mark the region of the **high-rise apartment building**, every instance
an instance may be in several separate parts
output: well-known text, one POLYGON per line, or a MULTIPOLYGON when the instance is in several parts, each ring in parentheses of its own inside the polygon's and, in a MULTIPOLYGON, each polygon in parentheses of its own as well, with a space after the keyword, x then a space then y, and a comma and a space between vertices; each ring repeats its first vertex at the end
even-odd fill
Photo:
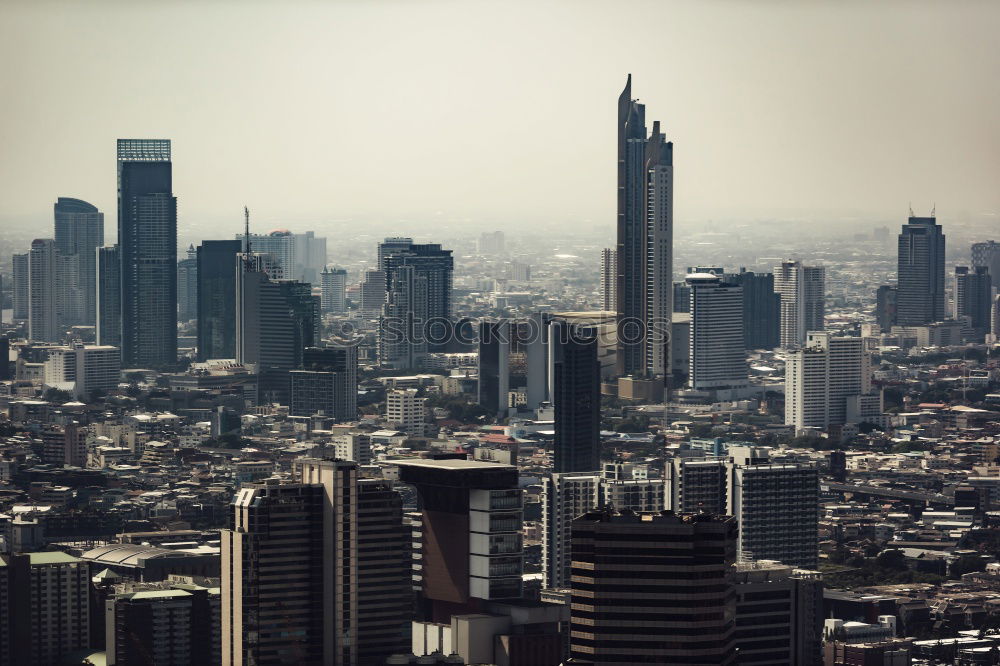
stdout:
POLYGON ((418 395, 417 389, 406 388, 390 390, 386 395, 386 420, 395 427, 413 436, 421 437, 427 435, 427 399, 418 395))
POLYGON ((327 313, 341 314, 347 311, 346 300, 346 285, 347 275, 346 270, 339 268, 332 269, 328 267, 322 271, 321 276, 322 312, 327 313))
POLYGON ((196 319, 198 315, 198 284, 196 251, 193 245, 189 245, 185 258, 177 262, 178 321, 186 322, 196 319))
POLYGON ((898 290, 896 286, 890 285, 883 285, 878 287, 876 294, 876 321, 882 332, 889 333, 892 327, 897 324, 898 290))
POLYGON ((116 346, 121 346, 121 257, 118 245, 96 248, 96 259, 97 281, 96 287, 97 327, 96 335, 98 344, 116 346))
POLYGON ((478 405, 503 418, 507 415, 510 373, 509 360, 512 330, 511 322, 506 320, 488 321, 483 320, 479 325, 478 360, 478 405))
POLYGON ((290 391, 289 414, 295 416, 312 416, 318 414, 340 421, 349 421, 357 419, 357 350, 355 346, 346 345, 337 347, 308 347, 303 352, 302 370, 290 370, 290 391))
POLYGON ((689 387, 697 391, 707 391, 720 399, 732 399, 742 397, 741 393, 749 386, 746 350, 744 346, 744 304, 742 287, 722 282, 721 276, 709 273, 692 273, 685 278, 691 290, 689 349, 689 387))
POLYGON ((746 349, 774 349, 780 345, 780 328, 781 296, 774 291, 774 274, 749 271, 741 269, 739 273, 724 274, 724 282, 742 287, 743 293, 744 344, 746 349))
POLYGON ((551 399, 555 413, 553 453, 555 472, 591 472, 600 468, 599 448, 600 442, 600 366, 598 359, 598 342, 596 329, 561 321, 553 321, 549 328, 549 345, 551 381, 551 399))
POLYGON ((825 327, 825 268, 806 266, 797 261, 786 261, 774 267, 774 290, 780 297, 780 342, 782 347, 791 348, 804 344, 808 331, 822 331, 825 327))
POLYGON ((990 331, 991 325, 990 321, 992 293, 992 278, 986 266, 975 267, 971 270, 964 266, 957 266, 955 270, 954 279, 955 314, 957 319, 965 318, 972 331, 971 342, 982 342, 986 333, 990 331))
POLYGON ((121 378, 121 367, 120 350, 116 347, 104 345, 85 345, 78 343, 71 346, 55 347, 48 350, 48 357, 44 364, 44 385, 68 391, 76 398, 87 400, 96 392, 107 393, 116 389, 121 378))
POLYGON ((785 399, 785 424, 795 426, 796 431, 809 428, 823 430, 846 423, 848 399, 854 396, 866 395, 871 392, 871 360, 862 338, 835 336, 827 332, 810 332, 803 347, 789 352, 786 358, 785 399))
POLYGON ((263 483, 244 485, 234 502, 231 529, 222 531, 222 608, 223 664, 287 663, 346 666, 380 664, 390 654, 406 651, 411 607, 409 533, 402 523, 402 500, 386 481, 359 478, 354 462, 302 459, 294 462, 294 483, 263 483))
POLYGON ((418 596, 418 617, 433 622, 450 622, 452 615, 481 612, 485 601, 519 599, 522 594, 522 492, 518 487, 517 467, 495 463, 463 460, 428 460, 410 459, 398 461, 400 481, 414 486, 419 497, 421 542, 420 589, 418 596))
POLYGON ((448 336, 452 310, 453 259, 451 250, 443 250, 439 244, 414 244, 410 238, 387 238, 378 248, 380 267, 386 274, 386 292, 379 332, 379 352, 381 363, 396 368, 416 367, 422 356, 438 347, 448 336))
POLYGON ((572 522, 572 546, 570 656, 581 663, 624 666, 640 663, 701 664, 727 665, 736 663, 735 628, 735 591, 728 572, 735 559, 737 528, 735 519, 708 514, 684 515, 601 511, 584 514, 572 522))
POLYGON ((902 326, 916 326, 940 321, 945 318, 945 254, 946 238, 934 217, 918 217, 910 216, 898 237, 897 298, 897 323, 902 326))
POLYGON ((123 366, 161 369, 175 366, 177 358, 177 216, 176 198, 172 195, 172 166, 169 140, 118 139, 118 243, 121 261, 121 342, 123 366))
POLYGON ((973 268, 984 267, 987 269, 991 277, 994 287, 1000 286, 1000 244, 996 241, 991 240, 989 241, 974 243, 971 247, 971 263, 973 268))
POLYGON ((236 302, 237 256, 242 248, 239 240, 204 240, 196 249, 198 360, 236 358, 236 302))
POLYGON ((367 270, 359 287, 360 307, 363 312, 369 314, 380 314, 385 303, 386 291, 386 276, 384 271, 380 270, 367 270))
POLYGON ((37 342, 59 342, 63 336, 63 328, 60 308, 65 302, 59 292, 61 274, 59 261, 60 257, 53 239, 34 239, 28 254, 28 339, 37 342))
POLYGON ((631 75, 618 99, 617 180, 617 310, 619 317, 619 374, 646 374, 654 376, 670 376, 669 337, 672 308, 672 212, 673 208, 672 143, 665 140, 656 121, 648 138, 645 123, 645 106, 631 97, 631 75), (649 333, 653 327, 666 331, 666 337, 649 333))
POLYGON ((617 251, 613 248, 604 248, 601 253, 600 276, 600 295, 603 311, 617 312, 618 307, 616 290, 617 286, 618 271, 617 260, 617 251))
POLYGON ((73 288, 73 293, 67 303, 73 306, 70 312, 65 313, 66 322, 71 325, 92 325, 96 324, 97 300, 96 289, 97 267, 97 249, 104 244, 104 214, 91 204, 79 199, 60 197, 54 205, 54 231, 56 248, 63 257, 71 258, 72 268, 63 278, 67 286, 73 288))
POLYGON ((29 316, 29 272, 28 263, 29 253, 12 254, 12 316, 15 321, 26 321, 29 316))

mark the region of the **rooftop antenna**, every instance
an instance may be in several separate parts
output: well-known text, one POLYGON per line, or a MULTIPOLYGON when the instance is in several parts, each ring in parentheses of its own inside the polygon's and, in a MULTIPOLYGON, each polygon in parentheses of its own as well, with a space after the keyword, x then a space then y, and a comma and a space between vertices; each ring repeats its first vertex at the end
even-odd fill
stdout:
POLYGON ((931 216, 932 218, 936 217, 936 202, 935 202, 932 207, 931 216))
POLYGON ((910 217, 914 217, 914 212, 912 208, 912 203, 910 203, 909 206, 909 215, 910 217))
POLYGON ((251 272, 252 268, 251 249, 251 239, 249 229, 249 211, 247 206, 244 206, 245 229, 244 240, 244 254, 243 258, 244 272, 251 272))

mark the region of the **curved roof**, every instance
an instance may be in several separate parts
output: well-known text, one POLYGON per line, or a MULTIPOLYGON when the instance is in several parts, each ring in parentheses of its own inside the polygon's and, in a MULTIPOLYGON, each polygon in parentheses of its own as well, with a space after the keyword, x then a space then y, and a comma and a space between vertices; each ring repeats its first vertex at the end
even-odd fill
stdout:
POLYGON ((96 207, 88 202, 79 199, 66 197, 59 197, 55 205, 55 212, 73 213, 90 212, 99 212, 96 207))
POLYGON ((157 559, 183 557, 192 557, 189 553, 148 546, 129 544, 110 544, 94 548, 83 553, 80 558, 109 565, 126 566, 141 566, 143 561, 150 559, 157 559))

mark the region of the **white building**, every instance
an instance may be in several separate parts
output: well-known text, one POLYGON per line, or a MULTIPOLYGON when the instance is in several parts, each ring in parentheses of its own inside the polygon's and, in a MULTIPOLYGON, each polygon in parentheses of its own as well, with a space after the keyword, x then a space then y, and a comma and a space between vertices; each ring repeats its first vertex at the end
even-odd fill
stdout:
POLYGON ((711 391, 717 399, 738 399, 748 386, 748 369, 743 330, 743 287, 722 283, 721 276, 710 273, 694 273, 687 276, 686 281, 690 288, 689 385, 693 390, 711 391))
POLYGON ((360 465, 367 465, 372 462, 371 441, 370 435, 361 433, 349 433, 333 437, 331 441, 335 449, 335 455, 337 459, 354 461, 360 465))
POLYGON ((77 398, 87 397, 95 390, 108 392, 116 388, 120 380, 121 370, 121 356, 119 347, 103 345, 78 345, 52 348, 49 352, 49 357, 44 364, 44 382, 47 386, 69 391, 77 398))
POLYGON ((805 266, 797 261, 786 261, 774 267, 774 289, 781 297, 780 334, 780 343, 782 347, 789 348, 804 344, 808 331, 822 331, 825 327, 825 268, 805 266))
POLYGON ((413 436, 425 436, 427 429, 427 417, 426 398, 418 397, 418 389, 397 389, 387 392, 386 409, 386 420, 395 427, 413 436))
MULTIPOLYGON (((796 431, 809 428, 825 430, 834 425, 841 425, 848 422, 848 402, 852 397, 871 394, 871 361, 861 337, 838 337, 826 332, 809 332, 803 348, 788 352, 786 359, 785 398, 785 424, 795 426, 796 431)), ((864 407, 870 412, 871 405, 862 403, 859 407, 864 407)))
POLYGON ((321 308, 324 313, 342 314, 347 311, 345 295, 347 275, 346 270, 339 268, 325 268, 321 274, 321 308))
POLYGON ((28 339, 37 342, 58 342, 63 334, 60 328, 59 306, 62 300, 58 293, 60 282, 58 272, 59 256, 53 239, 34 239, 28 254, 28 339))

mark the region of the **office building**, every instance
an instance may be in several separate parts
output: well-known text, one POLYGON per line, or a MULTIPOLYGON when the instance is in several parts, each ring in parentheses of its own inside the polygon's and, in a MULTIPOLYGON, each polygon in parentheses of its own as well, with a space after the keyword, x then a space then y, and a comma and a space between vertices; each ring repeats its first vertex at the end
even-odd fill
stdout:
POLYGON ((722 282, 721 276, 710 273, 692 273, 685 278, 691 290, 689 349, 689 387, 696 391, 707 391, 716 399, 735 399, 741 397, 748 386, 748 370, 746 350, 744 346, 743 291, 741 287, 722 282))
POLYGON ((582 663, 626 666, 638 663, 705 664, 727 665, 736 663, 734 628, 736 594, 728 570, 735 560, 737 528, 735 519, 707 514, 692 515, 591 512, 572 522, 572 552, 570 657, 582 663))
POLYGON ((126 591, 109 595, 104 604, 105 649, 108 666, 126 666, 132 664, 187 664, 191 666, 211 666, 218 663, 220 640, 220 594, 218 588, 207 588, 192 584, 178 583, 173 585, 153 584, 128 586, 126 591))
POLYGON ((97 305, 96 338, 99 345, 120 346, 121 342, 121 258, 119 247, 115 245, 96 249, 97 277, 97 305))
POLYGON ((698 458, 688 457, 673 457, 664 468, 667 488, 667 499, 666 508, 679 513, 703 513, 726 514, 727 509, 729 477, 731 465, 727 458, 719 457, 698 458))
POLYGON ((347 275, 346 270, 339 268, 332 269, 327 266, 321 274, 322 311, 325 313, 342 314, 347 311, 346 300, 346 285, 347 275))
POLYGON ((96 394, 105 394, 116 389, 121 378, 121 366, 120 351, 117 347, 102 345, 85 345, 78 343, 71 346, 53 347, 48 350, 48 357, 44 364, 44 382, 45 386, 68 391, 77 399, 87 400, 96 394))
POLYGON ((118 244, 121 262, 121 344, 123 365, 132 368, 170 369, 177 363, 177 214, 176 199, 172 193, 172 166, 169 140, 118 139, 118 244))
POLYGON ((542 528, 543 532, 542 559, 543 584, 546 589, 568 589, 570 585, 572 522, 579 516, 601 507, 601 476, 597 470, 588 472, 552 473, 543 478, 542 503, 542 528))
POLYGON ((955 285, 955 318, 960 320, 965 318, 967 327, 971 329, 970 342, 982 342, 986 333, 990 331, 991 325, 990 319, 992 300, 992 278, 987 267, 982 266, 971 269, 964 266, 956 266, 954 275, 955 285))
POLYGON ((178 318, 182 323, 196 319, 198 315, 198 283, 196 250, 193 245, 189 245, 185 258, 178 261, 177 270, 178 318))
POLYGON ((743 289, 744 345, 746 349, 774 349, 780 345, 780 326, 781 296, 774 291, 774 274, 749 271, 741 269, 739 273, 732 273, 724 275, 724 282, 739 286, 743 289))
POLYGON ((591 472, 600 468, 599 448, 600 440, 600 364, 598 360, 598 342, 596 329, 561 321, 553 321, 549 328, 549 343, 551 382, 551 399, 555 414, 553 451, 555 472, 591 472))
POLYGON ((443 250, 439 244, 414 244, 411 239, 391 238, 378 245, 380 267, 386 274, 386 292, 379 332, 379 352, 381 364, 396 368, 416 368, 420 360, 428 352, 442 347, 449 337, 452 301, 453 259, 451 250, 443 250))
POLYGON ((198 360, 236 358, 236 300, 237 256, 242 248, 239 240, 204 240, 196 249, 198 360))
POLYGON ((665 140, 656 121, 648 138, 645 123, 645 106, 632 98, 630 74, 618 101, 617 176, 617 311, 619 319, 619 375, 648 374, 654 376, 666 376, 670 374, 669 343, 662 336, 649 334, 650 328, 665 329, 669 335, 672 306, 672 214, 673 207, 672 143, 665 140))
POLYGON ((450 622, 453 615, 482 612, 486 601, 518 599, 522 596, 522 492, 518 487, 517 467, 495 463, 452 459, 448 460, 409 459, 397 461, 401 482, 412 485, 417 491, 421 514, 419 526, 420 540, 420 589, 418 595, 418 619, 441 623, 450 622))
POLYGON ((972 244, 971 249, 971 263, 973 268, 985 267, 990 274, 994 287, 1000 285, 1000 245, 997 241, 989 240, 991 241, 980 242, 972 244))
MULTIPOLYGON (((320 284, 321 273, 326 266, 326 238, 316 237, 313 231, 297 234, 285 229, 276 229, 264 234, 250 234, 249 238, 253 251, 272 255, 282 270, 282 278, 313 284, 320 284)), ((239 234, 235 237, 242 243, 246 242, 246 234, 239 234)))
POLYGON ((357 348, 353 346, 319 348, 309 347, 303 351, 302 370, 290 370, 290 391, 289 414, 293 416, 312 416, 317 414, 332 418, 337 421, 351 421, 357 419, 357 348))
POLYGON ((386 395, 386 420, 396 428, 412 436, 419 437, 426 436, 428 428, 426 398, 418 396, 418 390, 411 388, 389 390, 386 395))
POLYGON ((801 345, 805 342, 807 332, 825 330, 825 268, 806 266, 797 261, 786 261, 774 267, 774 290, 780 297, 780 342, 782 347, 791 348, 801 345))
POLYGON ((785 424, 795 426, 797 432, 807 429, 825 430, 846 423, 848 398, 871 393, 871 360, 862 338, 835 336, 827 332, 810 332, 804 347, 789 352, 786 357, 785 400, 785 424))
POLYGON ((902 326, 917 326, 940 321, 945 318, 945 253, 946 239, 935 217, 915 217, 911 215, 898 236, 897 301, 897 323, 902 326))
POLYGON ((363 433, 350 433, 334 436, 331 441, 335 451, 335 458, 342 460, 353 461, 360 465, 367 465, 372 462, 371 443, 371 436, 363 433))
POLYGON ((56 248, 61 255, 72 259, 72 268, 64 277, 65 284, 72 286, 74 292, 69 302, 72 306, 72 312, 65 313, 66 323, 73 325, 95 325, 97 308, 96 282, 97 272, 97 248, 104 245, 104 214, 90 203, 74 198, 59 197, 54 206, 54 231, 56 248))
POLYGON ((881 332, 888 333, 897 323, 897 304, 898 290, 896 286, 887 285, 883 285, 878 287, 876 294, 876 309, 875 314, 877 323, 880 328, 881 332))
POLYGON ((509 359, 513 330, 510 322, 506 320, 496 321, 484 321, 479 322, 478 363, 478 405, 501 418, 505 418, 508 410, 510 374, 509 359))
POLYGON ((319 303, 312 297, 311 285, 295 281, 273 279, 268 275, 267 256, 255 254, 249 258, 242 254, 236 260, 244 263, 237 276, 236 312, 237 316, 236 345, 236 359, 241 364, 253 367, 259 378, 259 388, 262 401, 286 404, 290 394, 289 371, 302 367, 304 349, 315 345, 318 335, 319 303))
POLYGON ((820 663, 820 653, 822 645, 823 599, 823 582, 821 573, 791 567, 777 562, 763 560, 754 562, 737 562, 730 575, 736 590, 736 629, 734 634, 740 665, 765 664, 772 666, 795 666, 820 663))
POLYGON ((222 570, 223 663, 287 663, 347 666, 379 664, 390 654, 408 651, 408 626, 411 610, 409 533, 402 523, 402 500, 386 481, 359 478, 354 462, 300 459, 293 466, 294 483, 257 483, 243 487, 234 502, 231 528, 222 532, 223 565, 222 570))
POLYGON ((27 321, 29 314, 29 306, 28 302, 29 286, 28 253, 12 254, 12 316, 15 321, 27 321))
POLYGON ((65 303, 59 292, 60 279, 59 262, 60 257, 53 239, 34 239, 28 254, 28 340, 36 342, 58 342, 62 340, 63 330, 60 308, 65 303))
POLYGON ((603 311, 617 312, 617 302, 616 293, 618 268, 617 263, 617 251, 613 248, 606 248, 601 251, 600 280, 600 297, 603 311))

